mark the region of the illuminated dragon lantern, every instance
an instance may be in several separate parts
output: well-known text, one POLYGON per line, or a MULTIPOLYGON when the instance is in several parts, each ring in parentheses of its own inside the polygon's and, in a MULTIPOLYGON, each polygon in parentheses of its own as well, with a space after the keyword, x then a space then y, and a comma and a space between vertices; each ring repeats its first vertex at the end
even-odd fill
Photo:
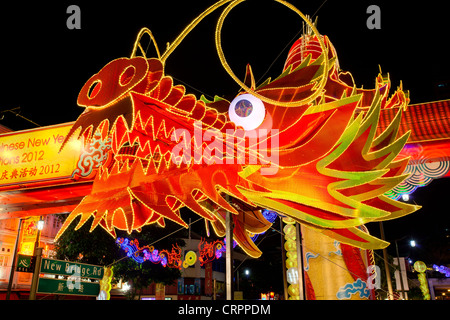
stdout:
POLYGON ((154 223, 164 226, 166 218, 187 227, 179 212, 184 205, 205 219, 207 228, 211 225, 218 236, 225 236, 225 211, 233 213, 235 241, 248 255, 258 257, 262 253, 250 239, 250 235, 265 232, 271 225, 258 210, 267 208, 341 242, 365 249, 385 248, 387 243, 364 232, 360 226, 370 222, 397 218, 415 211, 419 207, 395 201, 383 195, 403 180, 408 159, 395 160, 410 135, 397 136, 401 115, 409 100, 401 88, 389 97, 390 82, 380 74, 376 79, 375 88, 370 90, 357 88, 350 73, 340 71, 335 50, 326 36, 320 36, 314 25, 297 9, 285 1, 279 1, 302 17, 312 31, 297 41, 291 49, 282 74, 273 80, 269 79, 257 87, 249 65, 243 82, 234 75, 223 54, 220 33, 225 17, 240 1, 223 0, 212 6, 189 25, 161 56, 155 43, 157 57, 147 58, 140 44, 142 35, 148 34, 154 42, 153 36, 147 28, 139 33, 130 57, 113 60, 87 81, 78 96, 78 104, 85 109, 73 126, 65 141, 76 132, 88 142, 96 132, 105 140, 110 139, 111 151, 109 159, 100 167, 91 191, 68 217, 57 237, 80 215, 77 229, 93 216, 91 231, 99 225, 115 237, 115 228, 130 232, 154 223), (218 19, 216 34, 216 47, 222 64, 230 75, 243 89, 231 102, 216 97, 213 102, 187 93, 183 85, 174 85, 172 78, 164 73, 164 66, 169 55, 192 29, 208 14, 227 2, 231 2, 218 19), (398 114, 387 129, 377 136, 376 130, 381 108, 399 107, 398 114))

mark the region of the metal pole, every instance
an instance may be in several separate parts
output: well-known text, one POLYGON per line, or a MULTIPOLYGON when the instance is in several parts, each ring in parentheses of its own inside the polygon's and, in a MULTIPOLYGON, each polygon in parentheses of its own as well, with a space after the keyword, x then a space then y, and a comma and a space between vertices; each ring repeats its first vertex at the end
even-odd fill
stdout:
POLYGON ((301 236, 300 227, 299 223, 296 223, 296 237, 297 257, 297 262, 298 278, 299 298, 301 300, 305 300, 304 284, 302 256, 301 240, 301 236))
POLYGON ((15 273, 16 263, 17 257, 18 243, 19 241, 22 224, 23 219, 21 217, 19 220, 19 223, 17 235, 14 250, 14 252, 12 264, 8 286, 6 297, 6 300, 10 300, 10 296, 12 288, 12 285, 15 273))
MULTIPOLYGON (((394 300, 392 281, 390 273, 388 261, 387 252, 386 248, 384 248, 383 251, 383 257, 385 269, 387 283, 388 289, 388 299, 390 300, 394 300)), ((384 230, 382 222, 379 222, 381 238, 383 240, 385 240, 385 237, 384 230)))
MULTIPOLYGON (((42 255, 43 248, 39 247, 40 241, 41 229, 38 228, 37 234, 35 242, 34 257, 35 255, 35 268, 33 273, 32 284, 31 284, 29 300, 36 300, 36 295, 39 277, 40 265, 41 265, 42 255)), ((42 220, 42 216, 40 216, 40 220, 42 220)))
POLYGON ((406 300, 406 297, 404 288, 402 272, 401 267, 400 261, 398 248, 397 241, 398 240, 395 240, 396 252, 397 256, 397 260, 399 269, 399 273, 401 289, 401 293, 402 299, 406 300))
POLYGON ((280 227, 281 241, 282 261, 283 282, 284 294, 284 299, 287 300, 288 298, 288 290, 287 279, 286 258, 286 254, 284 246, 283 224, 283 222, 281 218, 280 219, 280 227))
POLYGON ((35 257, 36 255, 35 267, 33 275, 32 282, 30 290, 29 300, 36 300, 36 295, 39 277, 39 274, 42 257, 42 252, 43 248, 39 247, 38 247, 36 248, 35 249, 35 257))
POLYGON ((227 211, 226 214, 226 300, 233 300, 234 291, 233 284, 233 277, 234 273, 233 266, 233 226, 232 213, 227 211))

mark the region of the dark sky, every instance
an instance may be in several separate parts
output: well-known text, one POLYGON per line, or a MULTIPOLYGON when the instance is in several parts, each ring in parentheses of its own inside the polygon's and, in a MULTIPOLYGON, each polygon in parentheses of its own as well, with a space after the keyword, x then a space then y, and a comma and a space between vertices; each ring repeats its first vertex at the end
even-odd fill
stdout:
MULTIPOLYGON (((3 16, 0 20, 2 69, 2 93, 0 109, 4 110, 20 106, 22 115, 41 125, 47 125, 74 120, 82 111, 75 105, 78 92, 86 80, 112 59, 130 55, 133 43, 140 28, 149 27, 154 34, 161 51, 164 51, 166 43, 173 41, 186 25, 214 1, 166 1, 149 1, 129 2, 91 1, 72 2, 60 1, 56 3, 38 2, 27 4, 16 2, 2 11, 3 16), (81 30, 67 30, 67 7, 71 4, 78 4, 81 10, 81 30)), ((329 36, 337 49, 341 68, 352 72, 357 83, 372 88, 380 64, 383 71, 390 73, 394 89, 402 79, 405 89, 410 90, 412 103, 434 100, 432 87, 436 80, 448 78, 449 70, 446 41, 448 26, 446 11, 441 1, 414 2, 406 1, 331 1, 316 0, 310 1, 292 0, 291 2, 306 14, 312 15, 317 12, 320 32, 329 36), (367 7, 375 3, 381 8, 381 30, 370 30, 366 27, 367 7)), ((249 0, 235 8, 226 20, 223 33, 223 44, 226 56, 236 74, 243 76, 246 64, 251 62, 257 80, 267 71, 266 77, 279 75, 289 48, 302 26, 301 20, 287 8, 270 0, 249 0)), ((237 87, 220 66, 214 47, 214 30, 220 9, 202 22, 170 57, 165 72, 209 95, 235 96, 237 87)), ((15 130, 26 126, 26 122, 15 125, 8 114, 0 124, 9 125, 15 130)))
MULTIPOLYGON (((0 111, 20 107, 20 114, 42 126, 74 121, 83 110, 76 105, 77 95, 84 83, 105 64, 116 58, 130 55, 135 38, 140 28, 147 27, 152 30, 161 51, 165 50, 166 43, 173 41, 188 23, 215 1, 181 1, 165 0, 160 2, 152 1, 69 1, 21 3, 15 2, 3 9, 0 21, 2 81, 0 111), (66 28, 67 6, 77 4, 81 10, 81 30, 70 30, 66 28)), ((450 66, 448 59, 448 13, 442 1, 381 1, 291 0, 293 4, 306 14, 319 16, 318 30, 329 37, 337 50, 341 68, 352 73, 357 84, 368 88, 373 86, 380 66, 384 72, 389 72, 394 90, 403 81, 403 87, 411 93, 411 104, 436 100, 433 89, 437 81, 449 80, 450 66), (365 11, 370 4, 377 4, 381 10, 381 30, 369 30, 365 24, 369 16, 365 11)), ((223 32, 223 44, 226 56, 235 73, 243 77, 246 63, 251 63, 256 79, 279 76, 289 48, 298 35, 302 22, 296 15, 280 4, 267 0, 250 0, 236 7, 226 20, 223 32)), ((214 44, 214 30, 221 10, 219 9, 200 24, 167 60, 166 73, 188 84, 188 90, 199 96, 203 93, 210 97, 216 95, 232 98, 239 88, 223 70, 216 55, 214 44)), ((433 183, 413 196, 418 205, 426 203, 428 208, 424 208, 411 219, 405 218, 394 223, 386 223, 387 239, 419 231, 421 225, 430 225, 430 228, 449 226, 444 194, 448 193, 450 183, 446 180, 433 183)), ((19 130, 36 126, 6 111, 0 115, 0 124, 19 130)), ((150 46, 149 53, 155 52, 150 46)))

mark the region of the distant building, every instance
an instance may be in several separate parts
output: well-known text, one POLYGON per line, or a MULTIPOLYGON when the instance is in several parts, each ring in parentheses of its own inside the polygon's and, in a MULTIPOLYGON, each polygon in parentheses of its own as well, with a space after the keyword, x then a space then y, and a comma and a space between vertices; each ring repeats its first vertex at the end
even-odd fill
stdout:
MULTIPOLYGON (((19 219, 4 219, 0 221, 0 300, 4 300, 10 277, 10 273, 12 268, 15 245, 18 234, 19 219)), ((47 215, 42 217, 45 223, 40 238, 40 246, 44 248, 43 253, 44 257, 52 257, 54 254, 54 238, 61 226, 60 220, 54 215, 47 215)), ((22 293, 28 296, 31 284, 32 273, 15 272, 12 287, 12 292, 11 299, 19 299, 22 293)), ((26 232, 35 227, 28 224, 29 220, 25 217, 22 221, 22 226, 19 239, 17 251, 24 254, 32 255, 34 240, 30 243, 26 241, 26 232)))

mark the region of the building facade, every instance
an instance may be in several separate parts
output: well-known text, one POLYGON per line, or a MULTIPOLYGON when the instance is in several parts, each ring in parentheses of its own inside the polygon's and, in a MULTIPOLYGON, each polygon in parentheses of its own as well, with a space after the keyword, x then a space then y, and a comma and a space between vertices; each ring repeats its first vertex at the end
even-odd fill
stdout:
MULTIPOLYGON (((34 245, 36 241, 37 231, 35 223, 36 219, 29 219, 25 218, 20 221, 20 219, 6 219, 0 220, 0 299, 4 299, 10 279, 11 271, 13 267, 14 255, 15 250, 17 250, 18 254, 33 255, 34 245), (18 239, 16 248, 16 239, 18 239)), ((52 257, 54 254, 54 238, 61 226, 61 222, 56 215, 47 215, 42 217, 44 225, 39 237, 40 246, 43 248, 43 257, 52 257)), ((22 292, 28 294, 31 285, 32 273, 20 272, 14 272, 12 286, 12 292, 11 299, 20 298, 22 292)))

